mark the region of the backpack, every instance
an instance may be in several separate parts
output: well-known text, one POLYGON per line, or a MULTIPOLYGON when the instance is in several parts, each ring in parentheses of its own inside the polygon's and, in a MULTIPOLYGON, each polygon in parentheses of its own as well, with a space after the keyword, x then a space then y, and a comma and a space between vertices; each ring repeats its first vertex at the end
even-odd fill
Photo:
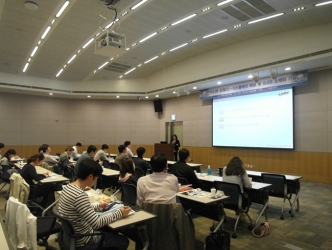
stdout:
POLYGON ((226 232, 227 231, 218 230, 217 232, 209 233, 211 234, 207 236, 205 240, 205 250, 229 250, 230 248, 230 233, 226 232))
POLYGON ((270 233, 270 226, 268 222, 264 222, 262 223, 261 223, 252 230, 252 234, 256 237, 260 238, 261 237, 268 236, 270 233))

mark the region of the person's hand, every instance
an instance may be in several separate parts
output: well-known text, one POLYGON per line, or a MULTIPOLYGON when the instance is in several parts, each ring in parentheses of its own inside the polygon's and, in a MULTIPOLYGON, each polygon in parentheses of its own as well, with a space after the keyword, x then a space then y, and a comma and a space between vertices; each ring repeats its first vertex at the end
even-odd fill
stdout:
POLYGON ((128 216, 130 211, 131 211, 131 207, 127 206, 123 206, 121 209, 123 216, 123 217, 127 217, 128 216))
POLYGON ((101 161, 99 161, 99 165, 102 166, 103 166, 103 162, 101 161))
POLYGON ((99 211, 101 211, 101 213, 104 209, 108 204, 109 203, 100 203, 99 207, 99 211))
POLYGON ((45 172, 44 175, 46 177, 50 176, 49 175, 49 172, 45 172))

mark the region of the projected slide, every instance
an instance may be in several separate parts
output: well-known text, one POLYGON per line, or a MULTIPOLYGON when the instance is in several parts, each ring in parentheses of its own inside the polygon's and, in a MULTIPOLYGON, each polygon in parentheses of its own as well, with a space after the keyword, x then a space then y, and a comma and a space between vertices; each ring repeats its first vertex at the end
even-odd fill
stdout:
POLYGON ((247 147, 264 148, 276 148, 293 149, 293 94, 292 89, 286 89, 270 92, 265 92, 257 94, 234 97, 213 100, 213 146, 247 147))

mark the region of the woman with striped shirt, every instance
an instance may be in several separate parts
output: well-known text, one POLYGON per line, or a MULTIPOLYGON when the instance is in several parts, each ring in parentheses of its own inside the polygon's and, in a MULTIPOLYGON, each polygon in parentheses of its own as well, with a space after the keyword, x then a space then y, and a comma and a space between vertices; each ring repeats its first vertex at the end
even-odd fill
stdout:
MULTIPOLYGON (((102 211, 108 203, 103 203, 94 205, 90 204, 88 195, 84 190, 88 187, 93 186, 102 172, 102 167, 92 159, 84 159, 81 163, 78 169, 76 181, 65 186, 60 197, 59 204, 59 213, 70 221, 74 228, 76 234, 85 234, 94 232, 94 230, 103 231, 105 235, 105 239, 103 244, 103 248, 106 248, 120 250, 126 250, 129 244, 127 237, 111 231, 104 227, 112 222, 128 215, 131 209, 130 207, 125 206, 113 213, 109 213, 100 216, 96 214, 96 211, 102 211)), ((95 244, 93 237, 87 236, 77 240, 77 250, 83 250, 88 249, 95 244)))

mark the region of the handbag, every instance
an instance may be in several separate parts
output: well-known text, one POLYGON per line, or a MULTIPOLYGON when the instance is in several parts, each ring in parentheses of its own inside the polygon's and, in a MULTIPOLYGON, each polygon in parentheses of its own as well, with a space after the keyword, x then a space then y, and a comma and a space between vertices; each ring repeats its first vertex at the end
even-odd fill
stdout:
POLYGON ((261 237, 268 236, 270 233, 270 226, 268 222, 265 222, 261 223, 254 228, 253 227, 252 233, 254 236, 259 238, 261 237))
POLYGON ((229 250, 230 248, 230 235, 228 232, 220 230, 216 231, 218 232, 209 233, 211 234, 207 236, 205 240, 205 250, 229 250))

